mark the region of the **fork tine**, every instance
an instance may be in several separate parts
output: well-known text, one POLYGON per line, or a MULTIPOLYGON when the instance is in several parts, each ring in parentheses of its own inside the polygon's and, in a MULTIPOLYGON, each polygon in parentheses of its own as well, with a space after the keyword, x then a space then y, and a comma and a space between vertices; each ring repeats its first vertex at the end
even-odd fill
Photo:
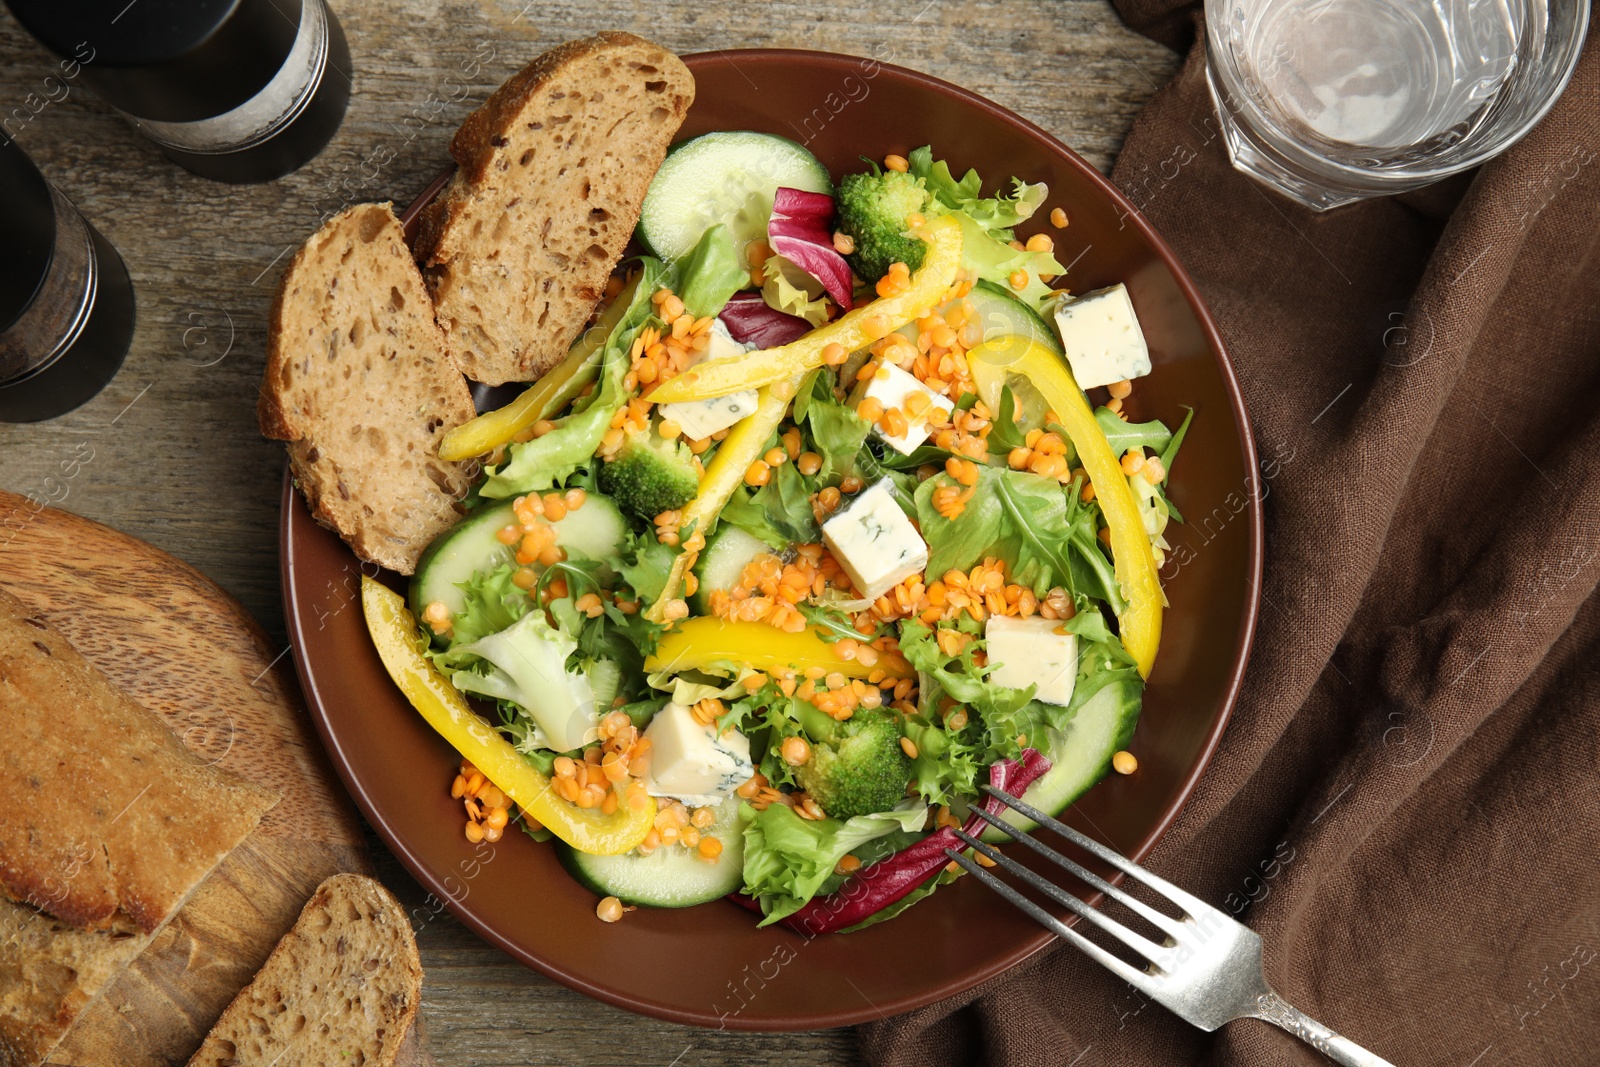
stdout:
POLYGON ((1228 922, 1234 921, 1203 901, 1154 874, 1112 849, 1092 839, 998 788, 984 784, 983 789, 1013 809, 1140 881, 1176 905, 1192 918, 1222 919, 1228 922))
POLYGON ((1154 909, 1129 895, 1062 854, 979 807, 973 807, 972 812, 1045 858, 1056 864, 1093 888, 1127 907, 1178 941, 1186 940, 1193 931, 1183 923, 1154 909))
POLYGON ((953 832, 967 844, 973 847, 1012 874, 1071 910, 1081 918, 1095 925, 1141 955, 1148 961, 1153 961, 1163 955, 1164 946, 1158 945, 1082 901, 1078 898, 960 829, 953 832))
POLYGON ((1150 974, 1134 967, 1088 939, 982 867, 964 853, 947 848, 945 852, 970 873, 1058 936, 1069 942, 1137 989, 1151 996, 1156 996, 1156 982, 1150 974))

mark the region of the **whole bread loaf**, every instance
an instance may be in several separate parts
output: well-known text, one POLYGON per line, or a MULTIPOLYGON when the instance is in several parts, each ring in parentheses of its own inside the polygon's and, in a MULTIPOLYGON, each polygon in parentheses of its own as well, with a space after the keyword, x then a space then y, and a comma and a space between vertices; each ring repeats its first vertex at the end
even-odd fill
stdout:
POLYGON ((468 489, 474 469, 438 459, 437 450, 444 433, 475 415, 468 384, 446 354, 430 298, 389 204, 362 204, 342 211, 305 242, 284 273, 270 316, 268 361, 258 406, 259 425, 266 436, 287 441, 292 471, 317 520, 336 530, 361 558, 408 575, 430 541, 459 518, 457 502, 468 489))
POLYGON ((195 756, 158 715, 128 697, 80 655, 45 618, 0 589, 0 915, 0 1067, 32 1067, 46 1059, 70 1027, 165 925, 212 870, 252 831, 279 796, 195 756))
POLYGON ((397 900, 378 882, 363 875, 339 874, 324 881, 248 987, 236 996, 188 1063, 190 1067, 263 1067, 292 1064, 296 1067, 391 1067, 412 1030, 420 1001, 422 970, 409 918, 397 900))
POLYGON ((416 246, 451 356, 470 378, 488 384, 533 380, 555 365, 564 355, 592 311, 637 222, 644 195, 695 95, 692 75, 668 50, 626 32, 606 32, 547 51, 502 85, 457 131, 450 148, 459 168, 449 187, 420 215, 416 246))

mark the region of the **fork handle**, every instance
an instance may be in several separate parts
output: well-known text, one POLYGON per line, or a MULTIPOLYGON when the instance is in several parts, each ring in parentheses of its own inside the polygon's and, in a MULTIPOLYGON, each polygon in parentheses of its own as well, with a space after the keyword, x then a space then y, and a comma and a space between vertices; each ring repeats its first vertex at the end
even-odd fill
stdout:
POLYGON ((1322 1053, 1332 1061, 1345 1067, 1394 1067, 1394 1065, 1304 1014, 1270 990, 1257 996, 1251 1016, 1270 1023, 1297 1037, 1322 1053))

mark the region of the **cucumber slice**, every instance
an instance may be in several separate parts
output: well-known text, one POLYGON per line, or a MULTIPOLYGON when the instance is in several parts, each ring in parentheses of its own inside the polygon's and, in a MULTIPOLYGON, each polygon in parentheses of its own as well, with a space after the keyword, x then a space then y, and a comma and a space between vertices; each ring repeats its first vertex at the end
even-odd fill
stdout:
MULTIPOLYGON (((411 608, 419 614, 430 602, 443 602, 454 616, 464 607, 464 597, 458 586, 479 572, 488 571, 515 560, 515 549, 500 542, 497 535, 502 528, 515 523, 513 501, 507 501, 475 512, 441 535, 422 554, 410 587, 411 608)), ((609 499, 590 493, 584 505, 554 524, 559 546, 603 562, 618 556, 628 529, 620 512, 609 499)))
MULTIPOLYGON (((1029 787, 1021 799, 1049 815, 1057 816, 1109 772, 1112 755, 1129 744, 1141 709, 1142 686, 1135 681, 1111 682, 1088 699, 1078 710, 1064 732, 1050 731, 1050 748, 1047 754, 1053 766, 1029 787)), ((1008 809, 1003 814, 1004 821, 1026 832, 1038 824, 1008 809)), ((980 836, 986 842, 1003 843, 1011 839, 1002 831, 988 825, 980 836)))
POLYGON ((719 804, 716 824, 701 834, 718 837, 724 849, 715 863, 700 858, 695 851, 678 845, 665 846, 644 857, 633 851, 622 855, 598 856, 580 852, 557 840, 556 847, 560 861, 576 880, 599 896, 617 896, 623 903, 664 908, 686 907, 715 900, 739 889, 743 883, 743 823, 739 816, 740 798, 732 796, 719 804))
POLYGON ((743 530, 723 521, 703 551, 695 571, 699 583, 691 603, 698 615, 710 614, 710 593, 717 589, 730 589, 736 585, 746 565, 761 555, 772 554, 774 550, 764 542, 743 530))
POLYGON ((973 307, 976 319, 983 331, 982 341, 990 341, 1006 335, 1022 335, 1036 341, 1054 353, 1064 356, 1064 349, 1056 332, 1045 320, 1003 287, 986 280, 979 280, 965 298, 973 307))
POLYGON ((741 267, 748 270, 745 248, 753 239, 765 239, 776 188, 785 187, 832 195, 831 177, 821 163, 801 145, 780 136, 744 131, 708 133, 675 146, 655 174, 641 208, 638 236, 647 249, 664 260, 674 261, 689 253, 707 229, 720 222, 728 226, 741 267))

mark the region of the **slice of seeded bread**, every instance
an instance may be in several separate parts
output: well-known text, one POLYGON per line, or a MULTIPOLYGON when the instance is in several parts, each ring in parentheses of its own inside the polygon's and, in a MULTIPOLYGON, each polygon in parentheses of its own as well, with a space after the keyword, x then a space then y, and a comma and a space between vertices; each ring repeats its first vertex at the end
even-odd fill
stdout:
POLYGON ((423 548, 458 518, 456 503, 468 489, 474 469, 436 458, 443 433, 474 416, 468 384, 446 354, 430 299, 389 204, 363 204, 342 211, 307 240, 286 269, 271 312, 267 366, 258 407, 259 426, 266 436, 287 441, 293 473, 318 521, 336 530, 361 558, 410 575, 423 548))
POLYGON ((391 1067, 414 1025, 420 1000, 422 971, 409 918, 399 902, 378 882, 363 875, 339 874, 322 883, 251 983, 236 996, 188 1063, 189 1067, 267 1067, 274 1064, 301 1067, 391 1067))
POLYGON ((450 149, 460 168, 449 186, 420 216, 415 250, 429 284, 451 356, 470 378, 491 385, 535 379, 556 364, 584 325, 637 222, 644 195, 694 97, 694 79, 676 55, 628 32, 606 32, 549 50, 503 84, 457 131, 450 149))

